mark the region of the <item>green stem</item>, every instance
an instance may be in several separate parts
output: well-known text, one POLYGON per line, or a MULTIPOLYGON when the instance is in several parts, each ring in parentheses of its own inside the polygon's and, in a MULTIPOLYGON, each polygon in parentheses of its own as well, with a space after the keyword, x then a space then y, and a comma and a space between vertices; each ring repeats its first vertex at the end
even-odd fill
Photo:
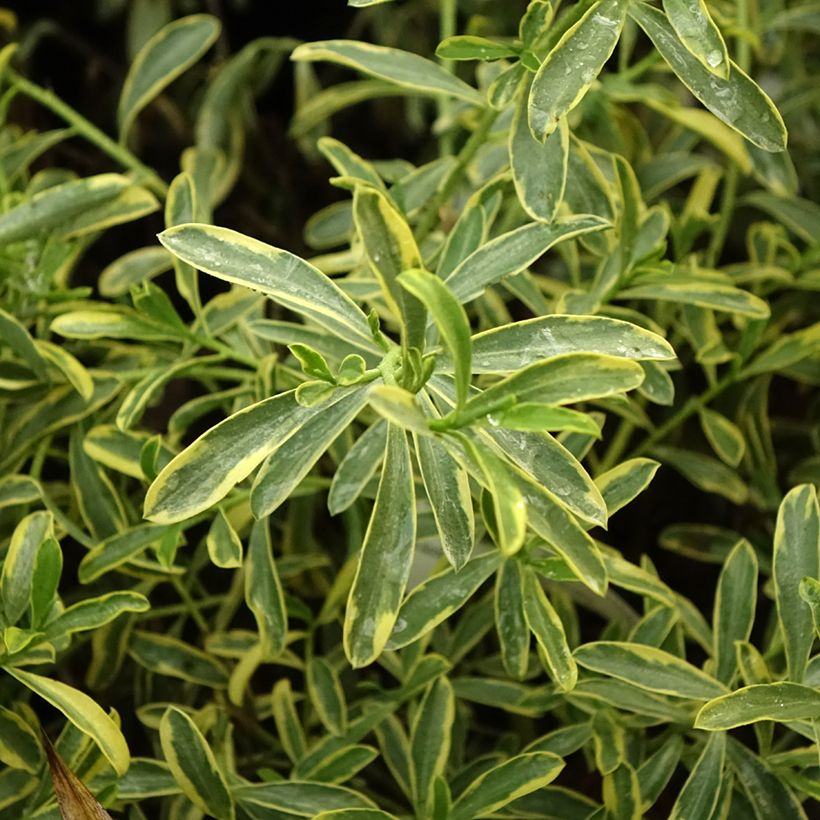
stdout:
POLYGON ((635 428, 634 424, 626 419, 622 419, 618 428, 600 462, 596 474, 600 475, 613 467, 625 450, 635 428))
POLYGON ((15 72, 9 70, 9 75, 16 89, 38 102, 77 129, 78 133, 124 167, 135 172, 154 193, 164 199, 167 194, 168 188, 164 181, 150 168, 142 163, 131 151, 114 141, 92 123, 50 91, 26 79, 15 72))
POLYGON ((652 447, 664 439, 691 416, 702 409, 721 393, 736 381, 738 373, 731 370, 713 385, 697 397, 690 398, 681 409, 674 414, 663 424, 657 428, 648 436, 630 453, 629 458, 645 454, 650 451, 652 447))
POLYGON ((735 207, 739 174, 737 165, 733 162, 728 169, 725 177, 718 223, 715 227, 709 247, 706 254, 706 264, 711 267, 717 264, 721 256, 728 232, 735 207))
POLYGON ((203 634, 209 634, 211 630, 207 622, 201 613, 199 608, 187 589, 179 578, 172 576, 170 581, 182 600, 185 608, 185 612, 193 619, 203 634))
POLYGON ((421 214, 416 232, 419 241, 428 235, 434 228, 439 218, 439 210, 448 201, 461 179, 468 165, 484 142, 499 112, 491 108, 486 108, 482 114, 477 126, 463 146, 456 158, 456 163, 445 178, 434 196, 427 204, 421 214))
MULTIPOLYGON (((441 41, 456 34, 457 16, 457 0, 440 0, 439 25, 439 33, 441 41)), ((448 156, 454 154, 454 134, 452 129, 448 127, 441 135, 439 139, 440 156, 448 156)), ((452 100, 443 94, 438 101, 438 115, 440 119, 446 119, 452 111, 452 100)), ((441 60, 441 65, 450 73, 455 73, 455 63, 450 60, 441 60)))

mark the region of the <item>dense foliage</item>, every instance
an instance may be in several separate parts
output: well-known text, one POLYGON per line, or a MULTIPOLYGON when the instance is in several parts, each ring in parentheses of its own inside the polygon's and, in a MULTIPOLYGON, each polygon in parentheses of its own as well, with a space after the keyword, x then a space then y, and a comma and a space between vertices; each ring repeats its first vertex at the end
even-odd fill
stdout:
MULTIPOLYGON (((622 0, 351 1, 353 38, 305 42, 263 35, 234 49, 210 2, 98 2, 98 15, 129 32, 115 112, 52 93, 30 69, 46 38, 70 37, 62 27, 0 11, 7 42, 0 65, 0 818, 58 818, 98 817, 95 801, 130 818, 561 818, 804 818, 819 798, 820 631, 820 426, 820 303, 818 7, 810 4, 622 0), (311 185, 271 193, 257 154, 271 89, 294 86, 289 155, 333 178, 299 239, 276 227, 278 215, 314 207, 311 185), (368 160, 382 128, 404 154, 368 160)), ((253 18, 253 7, 228 3, 234 18, 253 18)))

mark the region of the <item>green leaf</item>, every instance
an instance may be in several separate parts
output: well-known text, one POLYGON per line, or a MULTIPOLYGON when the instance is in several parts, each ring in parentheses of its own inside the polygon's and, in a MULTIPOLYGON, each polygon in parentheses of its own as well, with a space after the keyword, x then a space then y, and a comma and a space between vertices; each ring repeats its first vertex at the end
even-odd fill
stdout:
POLYGON ((378 657, 393 630, 410 570, 414 551, 416 532, 415 496, 409 449, 405 432, 391 423, 389 427, 384 463, 375 502, 359 557, 356 574, 349 595, 344 625, 344 651, 353 667, 366 666, 378 657))
POLYGON ((610 223, 606 220, 592 215, 581 215, 559 219, 550 224, 539 222, 528 224, 503 234, 482 245, 472 253, 448 276, 446 281, 456 298, 463 303, 471 301, 481 295, 487 287, 501 281, 504 277, 516 274, 527 268, 557 243, 579 236, 608 228, 610 223))
POLYGON ((494 423, 501 427, 524 432, 569 431, 590 435, 596 438, 601 438, 601 429, 592 417, 584 413, 557 406, 528 402, 524 402, 505 410, 494 413, 492 417, 494 423))
POLYGON ((150 603, 144 595, 130 591, 118 591, 81 601, 68 607, 54 620, 48 626, 47 633, 51 639, 77 632, 97 629, 112 621, 120 615, 127 612, 144 612, 150 609, 150 603))
POLYGON ((800 581, 799 592, 800 596, 811 609, 816 634, 820 634, 820 581, 807 577, 800 581))
POLYGON ((675 697, 699 700, 708 700, 726 693, 725 687, 719 682, 687 662, 665 651, 644 645, 625 642, 600 641, 582 645, 575 650, 574 656, 577 663, 587 669, 625 681, 642 689, 675 697))
POLYGON ((428 816, 433 802, 433 789, 436 778, 443 777, 449 757, 451 738, 455 715, 455 700, 452 687, 446 676, 441 676, 429 686, 419 706, 412 727, 410 743, 411 753, 411 773, 413 800, 418 816, 428 816))
POLYGON ((147 547, 160 541, 171 529, 165 526, 152 524, 142 524, 111 536, 95 546, 82 558, 78 570, 78 576, 81 583, 90 583, 102 575, 141 555, 147 547))
MULTIPOLYGON (((327 757, 327 759, 305 773, 306 778, 329 783, 342 783, 349 780, 379 756, 378 750, 371 746, 363 745, 351 745, 327 757)), ((367 810, 354 810, 358 811, 369 811, 367 810)))
POLYGON ((187 224, 169 228, 159 235, 160 242, 176 256, 196 268, 226 281, 260 291, 287 309, 305 316, 332 333, 369 352, 375 350, 366 317, 350 298, 341 291, 335 283, 313 266, 293 254, 266 244, 229 229, 200 224, 187 224))
POLYGON ((219 36, 221 26, 218 19, 210 15, 197 14, 181 18, 165 26, 150 39, 140 50, 129 69, 120 97, 117 114, 121 141, 125 141, 130 128, 139 112, 166 87, 202 57, 219 36))
POLYGON ((613 515, 617 511, 625 506, 646 489, 652 480, 660 464, 656 461, 646 458, 636 458, 625 461, 595 478, 595 483, 600 491, 606 505, 608 516, 613 515))
POLYGON ((13 667, 5 667, 6 671, 29 689, 55 707, 75 726, 83 733, 91 738, 117 773, 121 775, 127 771, 130 761, 130 756, 126 742, 119 728, 108 714, 93 700, 82 692, 62 682, 13 667))
POLYGON ((518 198, 526 213, 533 219, 551 222, 555 219, 563 199, 567 176, 569 152, 569 130, 565 119, 560 120, 556 129, 542 142, 536 139, 531 132, 528 123, 528 106, 530 83, 520 93, 509 135, 508 148, 513 179, 518 198))
POLYGON ((415 435, 415 448, 423 484, 430 503, 441 543, 442 551, 453 568, 460 570, 469 559, 475 542, 475 522, 469 480, 466 471, 439 440, 431 436, 415 435))
POLYGON ((723 415, 709 408, 702 408, 699 412, 699 418, 703 432, 716 454, 729 466, 736 467, 741 463, 745 450, 745 441, 742 433, 738 427, 723 415))
POLYGON ((418 55, 402 50, 349 40, 330 40, 302 44, 291 53, 291 60, 308 62, 325 60, 347 66, 361 72, 422 94, 444 95, 461 99, 479 106, 483 101, 478 91, 457 78, 437 64, 418 55))
POLYGON ((103 310, 96 309, 69 311, 55 318, 51 323, 50 330, 68 338, 87 339, 131 339, 149 341, 171 339, 178 339, 180 335, 177 330, 166 325, 161 325, 146 318, 127 308, 121 307, 103 310))
POLYGON ((535 138, 542 142, 556 129, 559 120, 581 101, 613 52, 618 41, 625 22, 628 3, 624 0, 601 0, 589 8, 580 20, 566 31, 541 65, 533 81, 529 101, 529 124, 535 138))
POLYGON ((602 317, 559 315, 550 315, 500 326, 473 336, 473 372, 484 373, 513 371, 541 360, 565 353, 596 353, 638 360, 671 359, 676 356, 670 345, 660 336, 628 322, 602 317))
POLYGON ((34 342, 37 350, 45 360, 58 369, 84 400, 88 401, 92 398, 94 389, 94 382, 89 372, 81 362, 64 348, 45 340, 38 339, 34 342))
MULTIPOLYGON (((343 809, 324 811, 316 815, 314 820, 396 820, 396 816, 377 809, 355 808, 343 809)), ((385 2, 392 2, 392 0, 348 0, 348 4, 356 6, 373 5, 385 2)))
POLYGON ((342 687, 337 673, 329 663, 322 658, 311 658, 306 665, 306 675, 307 689, 311 703, 323 725, 333 734, 340 737, 344 735, 348 727, 347 706, 342 687))
POLYGON ((186 796, 204 813, 220 820, 232 820, 235 816, 235 807, 224 775, 219 766, 212 750, 199 729, 186 713, 174 706, 165 711, 159 726, 160 741, 164 755, 172 774, 186 796))
POLYGON ((285 814, 313 818, 326 811, 345 809, 368 809, 375 808, 370 800, 351 789, 340 786, 297 780, 241 785, 233 788, 233 797, 241 804, 247 804, 251 807, 269 808, 285 814))
POLYGON ((47 537, 41 544, 36 556, 31 586, 30 607, 30 621, 33 629, 37 629, 45 623, 54 605, 63 565, 63 554, 59 544, 54 537, 47 537))
POLYGON ((353 210, 355 223, 371 268, 380 283, 385 300, 393 313, 401 320, 402 341, 405 348, 415 347, 423 351, 426 319, 424 305, 411 288, 399 286, 398 276, 404 271, 422 267, 422 260, 412 231, 402 216, 384 193, 376 189, 357 186, 354 195, 353 210))
POLYGON ((475 60, 490 61, 517 56, 520 51, 516 47, 482 37, 470 35, 457 35, 446 38, 440 42, 436 49, 436 56, 442 59, 455 60, 475 60))
POLYGON ((820 717, 820 693, 815 688, 785 681, 780 682, 750 685, 710 701, 701 708, 695 720, 695 727, 711 731, 723 731, 763 720, 786 722, 793 720, 812 720, 820 717))
POLYGON ((46 359, 27 329, 12 315, 0 308, 0 341, 11 348, 15 353, 23 359, 40 380, 45 381, 48 377, 46 359))
POLYGON ((612 772, 604 776, 603 789, 603 795, 607 811, 606 816, 618 820, 639 820, 642 816, 640 786, 636 771, 628 762, 624 761, 612 772))
POLYGON ((345 391, 337 401, 320 405, 322 411, 315 414, 270 454, 260 469, 251 489, 251 506, 254 516, 258 518, 269 515, 287 500, 307 475, 325 451, 352 422, 368 401, 368 394, 366 390, 354 388, 345 391))
POLYGON ((756 356, 742 371, 742 377, 746 378, 764 373, 781 371, 803 360, 813 356, 817 356, 820 351, 820 321, 810 326, 794 333, 780 334, 768 348, 756 356))
POLYGON ((211 561, 220 568, 231 569, 241 566, 242 560, 242 542, 221 508, 219 509, 210 526, 206 539, 206 544, 211 561))
POLYGON ((10 768, 22 769, 36 775, 39 771, 43 760, 43 751, 38 737, 34 730, 20 715, 4 706, 0 706, 0 761, 10 768))
POLYGON ((757 819, 762 820, 778 817, 806 820, 807 816, 800 803, 783 780, 776 774, 756 755, 744 745, 733 738, 728 736, 727 743, 728 759, 736 776, 747 796, 757 819))
POLYGON ((73 219, 96 206, 108 205, 133 184, 128 178, 118 174, 108 173, 71 181, 45 189, 0 216, 0 242, 4 244, 15 242, 35 236, 42 232, 61 228, 73 219))
POLYGON ((223 688, 227 686, 228 676, 222 664, 206 653, 172 637, 161 634, 138 630, 131 634, 128 650, 137 663, 154 673, 171 677, 213 688, 223 688))
POLYGON ((153 193, 146 188, 132 185, 117 194, 113 199, 90 206, 59 225, 58 234, 63 239, 87 237, 113 226, 133 221, 159 210, 160 205, 153 193))
POLYGON ((471 783, 453 805, 448 820, 469 820, 491 814, 514 800, 544 787, 557 777, 564 766, 563 760, 550 752, 536 752, 516 756, 490 769, 471 783))
POLYGON ((820 229, 820 206, 815 201, 795 196, 779 196, 763 191, 756 191, 747 195, 743 199, 744 203, 752 205, 771 215, 776 220, 784 224, 789 230, 809 244, 813 244, 820 229))
MULTIPOLYGON (((145 501, 145 517, 157 522, 170 523, 183 520, 217 503, 238 483, 246 478, 264 459, 285 442, 310 420, 327 409, 327 404, 306 408, 296 401, 295 391, 288 391, 250 406, 234 414, 207 431, 178 455, 163 469, 147 491, 145 501)), ((346 394, 340 390, 333 398, 337 400, 346 394)))
POLYGON ((387 423, 382 419, 373 424, 358 437, 339 464, 333 477, 328 496, 328 509, 331 515, 336 515, 350 507, 359 496, 373 476, 378 465, 383 457, 387 440, 387 423))
POLYGON ((451 567, 429 578, 414 588, 401 605, 396 623, 386 647, 388 649, 399 649, 407 646, 425 635, 461 608, 493 573, 501 563, 501 556, 495 551, 474 558, 457 570, 451 567))
POLYGON ((681 304, 689 304, 757 319, 769 318, 770 310, 768 304, 757 296, 729 285, 677 276, 673 279, 667 278, 621 290, 618 294, 618 299, 644 299, 681 304))
POLYGON ((5 556, 0 577, 0 597, 2 601, 6 622, 9 626, 17 623, 29 607, 36 563, 41 546, 48 538, 53 536, 53 519, 50 512, 38 511, 26 516, 14 529, 5 556))
POLYGON ((736 544, 723 565, 718 582, 713 614, 714 636, 715 677, 727 685, 733 678, 736 668, 736 641, 748 641, 753 624, 757 599, 758 564, 755 550, 744 538, 736 544))
POLYGON ((278 738, 291 762, 295 764, 304 756, 306 748, 306 740, 303 729, 298 717, 290 679, 282 678, 274 685, 271 696, 271 707, 278 738))
POLYGON ((711 17, 704 0, 700 0, 696 3, 688 3, 683 0, 664 0, 663 7, 669 22, 683 45, 709 72, 727 81, 730 73, 729 58, 725 43, 719 29, 711 17))
POLYGON ((398 276, 398 283, 422 302, 432 316, 454 363, 457 408, 461 408, 467 400, 471 378, 471 354, 470 327, 466 312, 447 286, 437 276, 422 270, 406 270, 398 276))
POLYGON ((696 452, 660 444, 652 449, 652 454, 662 462, 672 467, 693 484, 703 490, 723 496, 736 504, 743 504, 748 496, 748 488, 739 477, 736 471, 709 456, 696 452))
POLYGON ((776 152, 786 150, 787 133, 782 118, 769 97, 735 64, 730 62, 728 80, 715 76, 680 42, 674 30, 660 10, 639 1, 629 7, 630 16, 643 28, 664 59, 696 98, 721 120, 739 132, 752 143, 767 151, 776 152))
POLYGON ((569 353, 556 356, 528 366, 494 384, 470 400, 464 410, 464 415, 475 419, 492 412, 511 396, 518 402, 535 402, 560 405, 604 397, 634 389, 643 381, 644 375, 640 365, 635 362, 606 355, 585 353, 569 353))
POLYGON ((718 800, 724 779, 724 771, 726 748, 726 734, 716 733, 709 737, 700 756, 691 771, 672 808, 670 820, 682 820, 686 818, 711 817, 718 800))
MULTIPOLYGON (((496 577, 494 601, 495 621, 501 652, 501 657, 504 668, 511 677, 523 679, 527 672, 529 657, 530 635, 524 609, 524 587, 522 567, 517 559, 507 559, 499 567, 496 577)), ((555 751, 551 749, 537 749, 541 751, 555 751)))
POLYGON ((287 616, 283 592, 274 560, 268 520, 264 518, 255 522, 251 532, 245 564, 245 599, 256 620, 263 657, 267 659, 276 658, 284 648, 287 629, 287 616))
POLYGON ((164 248, 155 246, 148 246, 127 253, 108 265, 101 273, 98 280, 98 288, 101 294, 108 297, 113 297, 127 295, 131 287, 158 276, 171 268, 173 258, 164 248))
POLYGON ((773 577, 778 619, 782 633, 788 669, 788 679, 797 683, 802 681, 813 640, 813 629, 811 608, 800 598, 799 585, 804 577, 820 578, 820 513, 815 490, 812 485, 805 484, 794 488, 785 496, 778 511, 773 550, 773 577))
POLYGON ((594 754, 595 764, 599 772, 605 776, 614 773, 625 760, 625 734, 623 728, 614 718, 609 709, 601 709, 593 715, 591 726, 593 737, 594 754))
POLYGON ((548 673, 563 691, 567 692, 573 689, 577 680, 577 667, 571 651, 568 645, 563 624, 558 614, 548 599, 539 579, 534 570, 526 569, 524 575, 524 610, 527 623, 542 650, 548 673))
POLYGON ((494 536, 501 553, 506 556, 512 556, 522 548, 526 537, 527 509, 524 496, 511 478, 511 469, 508 463, 483 442, 464 437, 461 442, 477 466, 483 482, 491 496, 494 524, 494 536))

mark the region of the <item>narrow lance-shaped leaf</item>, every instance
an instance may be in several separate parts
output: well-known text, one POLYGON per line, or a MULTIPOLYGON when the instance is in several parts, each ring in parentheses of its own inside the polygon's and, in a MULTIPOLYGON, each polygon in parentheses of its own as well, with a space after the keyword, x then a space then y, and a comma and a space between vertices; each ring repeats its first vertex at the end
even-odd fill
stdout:
POLYGON ((380 282, 385 299, 401 323, 402 340, 406 347, 423 348, 426 318, 424 305, 413 291, 399 286, 398 277, 404 271, 422 266, 422 260, 412 232, 404 219, 384 193, 374 189, 357 186, 354 196, 353 212, 356 225, 372 269, 380 282))
POLYGON ((17 355, 21 357, 41 380, 47 380, 47 370, 46 361, 27 329, 16 317, 0 308, 0 343, 11 348, 17 355))
POLYGON ((711 731, 723 731, 763 720, 786 722, 793 720, 813 720, 820 717, 820 693, 815 688, 785 681, 773 683, 754 684, 709 701, 700 710, 695 721, 695 727, 711 731))
POLYGON ((515 559, 508 559, 500 567, 496 576, 494 603, 496 628, 498 635, 502 662, 507 673, 513 677, 523 679, 526 674, 529 660, 530 634, 524 611, 524 587, 521 563, 515 559))
MULTIPOLYGON (((188 173, 182 172, 175 177, 169 186, 164 213, 166 228, 193 222, 198 216, 199 208, 192 178, 188 173)), ((202 321, 199 288, 198 273, 194 267, 176 256, 172 256, 172 261, 177 289, 189 305, 197 317, 202 321)))
POLYGON ((347 705, 338 675, 332 666, 324 658, 311 658, 306 665, 306 677, 308 694, 312 704, 319 718, 326 728, 334 735, 341 736, 346 732, 348 723, 347 712, 347 705))
POLYGON ((209 745, 196 725, 186 713, 175 707, 170 707, 164 714, 159 726, 160 741, 165 758, 174 777, 186 796, 204 813, 219 820, 233 820, 235 813, 234 804, 224 776, 209 745))
POLYGON ((350 298, 331 280, 312 265, 291 253, 271 246, 232 230, 203 224, 186 224, 167 229, 159 235, 160 242, 176 256, 198 269, 227 281, 260 291, 286 308, 309 318, 332 333, 369 352, 375 349, 366 317, 350 298))
MULTIPOLYGON (((513 371, 546 358, 570 352, 597 353, 637 360, 665 360, 675 358, 675 353, 667 341, 656 334, 628 322, 602 317, 562 315, 558 314, 540 317, 500 326, 473 336, 473 371, 477 373, 513 371)), ((449 370, 446 361, 439 370, 449 370)))
POLYGON ((512 479, 510 466, 489 447, 482 442, 463 437, 462 443, 472 459, 476 464, 484 484, 491 496, 494 521, 494 534, 501 552, 506 556, 514 555, 523 546, 526 535, 527 511, 525 498, 512 479))
POLYGON ((263 518, 255 523, 251 532, 245 566, 245 598, 248 606, 255 616, 264 657, 269 659, 278 656, 284 647, 287 628, 287 615, 283 592, 273 557, 268 518, 263 518))
POLYGON ((328 509, 332 516, 345 510, 355 501, 374 474, 377 467, 384 454, 387 438, 387 423, 381 420, 374 423, 358 437, 339 464, 332 481, 328 496, 328 509))
POLYGON ((436 276, 423 270, 406 270, 398 276, 398 283, 422 302, 432 316, 445 344, 449 350, 454 364, 457 404, 457 408, 462 407, 467 399, 471 377, 471 353, 470 326, 465 310, 445 284, 436 276))
POLYGON ((560 773, 564 766, 563 759, 549 752, 536 752, 516 756, 498 765, 486 772, 474 781, 453 804, 448 820, 468 820, 489 815, 516 799, 546 786, 560 773))
POLYGON ((47 537, 41 544, 36 557, 32 580, 30 600, 30 622, 33 629, 37 629, 46 622, 54 605, 63 565, 63 555, 61 547, 54 537, 47 537))
POLYGON ((291 58, 296 61, 314 61, 325 60, 344 65, 379 79, 385 80, 418 93, 452 96, 474 104, 481 104, 482 98, 478 91, 457 78, 437 64, 411 52, 349 40, 329 40, 302 44, 293 51, 291 58))
POLYGON ((251 491, 251 505, 254 516, 258 518, 269 515, 285 501, 302 481, 325 451, 350 424, 367 402, 367 391, 359 388, 351 388, 340 399, 305 421, 301 428, 279 446, 267 459, 260 469, 251 491))
POLYGON ((4 559, 0 579, 0 591, 7 625, 13 625, 18 621, 29 606, 36 561, 41 545, 53 532, 53 520, 50 512, 39 511, 30 514, 20 522, 14 530, 4 559))
POLYGON ((206 539, 206 544, 211 561, 217 566, 228 569, 239 567, 242 561, 242 543, 234 529, 222 510, 220 508, 213 520, 206 539))
POLYGON ((442 551, 451 565, 458 570, 467 562, 473 549, 475 538, 475 521, 468 477, 466 471, 439 440, 431 436, 415 435, 415 447, 423 484, 430 503, 441 542, 442 551))
POLYGON ((647 34, 663 57, 696 98, 725 123, 739 132, 748 140, 766 151, 777 152, 786 149, 787 133, 781 116, 772 102, 759 86, 734 63, 730 63, 728 79, 715 76, 681 43, 671 25, 661 11, 642 2, 634 2, 629 9, 629 13, 647 34))
POLYGON ((387 645, 387 649, 399 649, 412 643, 429 632, 464 605, 478 589, 492 574, 502 560, 498 552, 493 551, 474 558, 457 570, 449 568, 433 576, 415 587, 402 604, 397 621, 387 645))
POLYGON ((694 57, 711 73, 725 80, 729 78, 730 68, 727 48, 719 29, 711 17, 704 1, 690 2, 683 0, 664 0, 663 6, 669 21, 683 44, 694 57))
POLYGON ((97 629, 112 621, 120 615, 127 612, 143 612, 151 608, 148 599, 140 593, 129 591, 118 591, 81 601, 66 608, 48 627, 49 636, 67 635, 76 632, 97 629))
POLYGON ((112 719, 97 703, 84 693, 62 682, 13 667, 6 667, 6 671, 20 682, 57 709, 82 732, 92 739, 117 773, 121 775, 127 771, 130 761, 130 754, 125 740, 119 728, 112 719))
POLYGON ((491 413, 508 397, 513 397, 519 402, 531 401, 559 405, 599 398, 634 389, 642 383, 644 375, 640 366, 632 361, 598 354, 568 353, 531 365, 496 383, 468 402, 463 415, 475 418, 491 413))
POLYGON ((652 459, 642 458, 634 458, 626 461, 600 475, 595 479, 595 483, 600 491, 606 505, 608 515, 610 516, 630 502, 646 488, 652 480, 660 464, 652 459))
POLYGON ((14 711, 0 705, 0 761, 10 768, 23 769, 33 774, 37 774, 43 759, 43 750, 37 734, 27 721, 14 711))
MULTIPOLYGON (((267 456, 296 432, 310 419, 327 408, 327 404, 311 407, 301 406, 296 400, 295 391, 288 391, 245 408, 221 422, 198 438, 164 468, 146 492, 145 517, 161 523, 171 523, 183 520, 217 503, 239 482, 246 478, 267 456)), ((336 397, 341 398, 344 393, 340 391, 336 397)))
POLYGON ((611 223, 595 215, 580 215, 557 220, 550 224, 532 223, 502 234, 476 249, 448 276, 447 283, 458 300, 465 303, 477 298, 486 288, 500 281, 505 277, 521 272, 557 243, 578 236, 605 229, 611 223))
POLYGON ((108 173, 67 182, 43 190, 0 216, 0 241, 4 244, 32 237, 43 231, 55 229, 95 206, 110 203, 133 184, 127 177, 118 174, 108 173))
POLYGON ((758 562, 753 547, 744 539, 735 546, 726 560, 720 574, 714 605, 715 677, 723 683, 730 683, 736 669, 736 641, 745 641, 749 638, 753 624, 757 599, 758 562))
POLYGON ((799 585, 804 577, 820 578, 820 514, 815 488, 811 485, 805 484, 794 488, 788 493, 779 507, 774 538, 773 565, 773 576, 778 619, 782 632, 788 669, 789 679, 795 682, 802 682, 813 639, 812 613, 806 602, 800 598, 799 585))
POLYGON ((552 223, 562 202, 567 176, 569 149, 569 131, 565 119, 561 119, 555 131, 543 142, 536 139, 531 132, 528 123, 528 106, 530 83, 521 90, 509 135, 508 149, 515 188, 522 207, 534 219, 552 223))
POLYGON ((574 656, 577 663, 587 669, 625 681, 646 690, 676 697, 706 700, 726 694, 726 688, 716 680, 687 662, 669 653, 652 647, 626 642, 599 641, 582 645, 575 650, 574 656))
POLYGON ((524 610, 527 623, 543 651, 550 675, 563 691, 572 691, 577 680, 577 667, 568 644, 563 624, 558 614, 548 599, 537 575, 533 570, 527 569, 524 574, 524 610))
POLYGON ((452 731, 455 714, 455 700, 452 687, 446 676, 441 676, 428 688, 421 702, 412 728, 411 741, 411 772, 414 802, 418 816, 427 816, 433 801, 433 785, 436 778, 444 774, 449 755, 452 731))
POLYGON ((573 109, 583 98, 613 52, 625 22, 628 3, 624 0, 599 0, 562 37, 541 65, 533 81, 529 101, 529 124, 535 138, 543 142, 557 127, 559 119, 573 109))
POLYGON ((290 680, 282 677, 274 686, 271 696, 271 706, 278 737, 290 760, 295 764, 303 757, 306 747, 306 741, 304 733, 297 711, 290 680))
POLYGON ((215 41, 220 31, 220 20, 210 15, 198 14, 184 17, 168 24, 151 38, 140 50, 130 68, 121 93, 117 116, 121 139, 124 141, 131 126, 138 113, 166 87, 199 59, 215 41))
POLYGON ((393 629, 409 574, 414 550, 416 530, 415 495, 409 449, 405 432, 391 423, 388 432, 388 442, 376 499, 359 558, 356 574, 349 596, 344 626, 344 644, 346 655, 354 667, 364 666, 372 662, 381 652, 393 629))
POLYGON ((710 817, 719 797, 724 777, 723 770, 725 761, 726 735, 722 733, 716 733, 709 737, 702 752, 677 798, 671 812, 670 820, 685 820, 689 818, 710 817))

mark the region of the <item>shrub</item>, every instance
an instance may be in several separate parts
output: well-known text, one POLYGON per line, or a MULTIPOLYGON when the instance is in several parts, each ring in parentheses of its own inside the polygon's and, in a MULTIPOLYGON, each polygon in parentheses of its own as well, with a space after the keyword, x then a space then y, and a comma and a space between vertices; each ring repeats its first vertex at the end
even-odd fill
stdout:
POLYGON ((134 3, 130 21, 133 55, 116 106, 117 140, 32 78, 26 63, 44 29, 33 26, 0 53, 0 179, 2 183, 0 309, 0 667, 0 817, 100 817, 96 801, 130 817, 379 818, 806 817, 818 792, 820 558, 817 401, 819 367, 816 135, 816 8, 736 3, 651 5, 635 0, 480 4, 442 0, 366 8, 355 19, 359 40, 255 39, 230 56, 212 14, 169 15, 170 4, 134 3), (291 135, 308 162, 330 164, 339 198, 306 220, 303 242, 277 248, 250 235, 232 204, 258 192, 256 99, 274 82, 291 55, 296 93, 291 135), (334 115, 364 103, 376 121, 412 134, 413 156, 370 161, 330 134, 334 115), (60 127, 23 129, 31 104, 60 127), (171 160, 165 127, 187 146, 171 160), (66 146, 81 145, 91 159, 75 164, 66 146), (439 37, 435 60, 424 40, 439 37))

